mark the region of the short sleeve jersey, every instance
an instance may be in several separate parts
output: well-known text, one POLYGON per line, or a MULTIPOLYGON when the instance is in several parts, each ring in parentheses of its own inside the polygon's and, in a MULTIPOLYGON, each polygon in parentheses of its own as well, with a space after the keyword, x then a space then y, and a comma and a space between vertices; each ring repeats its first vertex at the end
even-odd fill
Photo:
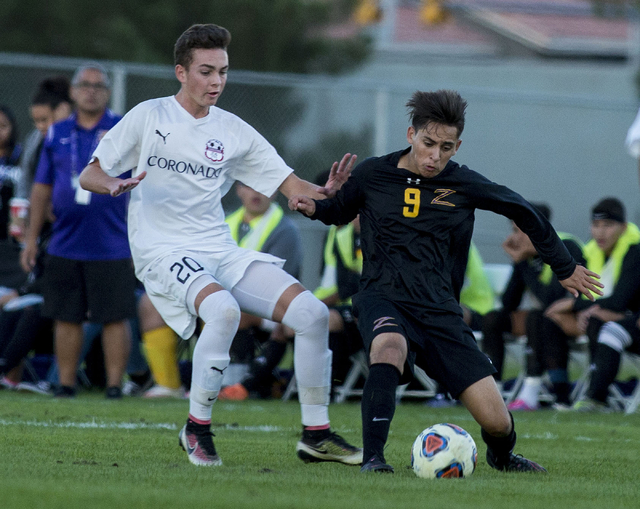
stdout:
POLYGON ((563 280, 571 275, 576 263, 547 220, 517 193, 493 182, 466 167, 450 161, 440 174, 433 178, 424 178, 397 166, 400 158, 408 150, 368 159, 359 165, 334 198, 316 201, 316 212, 312 218, 321 220, 327 224, 345 224, 360 214, 363 270, 359 291, 373 292, 413 310, 418 314, 425 312, 459 313, 459 284, 454 277, 457 267, 466 265, 476 208, 492 211, 512 219, 530 238, 542 257, 563 280))
POLYGON ((44 142, 34 181, 41 184, 52 186, 52 205, 55 218, 47 250, 49 254, 70 259, 88 261, 125 259, 131 257, 128 243, 126 218, 127 196, 113 197, 88 192, 81 189, 78 180, 79 174, 88 162, 93 151, 101 138, 119 121, 121 117, 107 110, 97 124, 91 129, 85 129, 78 125, 75 114, 51 126, 44 142))
POLYGON ((130 246, 138 276, 142 275, 146 267, 157 258, 171 252, 182 249, 211 252, 228 250, 236 245, 225 222, 221 200, 236 179, 266 196, 272 195, 292 171, 272 147, 256 130, 236 116, 217 107, 211 107, 206 117, 196 119, 183 108, 174 96, 144 101, 126 114, 122 121, 103 138, 94 153, 104 171, 111 176, 117 176, 134 167, 134 175, 147 171, 145 179, 132 191, 128 217, 130 246))

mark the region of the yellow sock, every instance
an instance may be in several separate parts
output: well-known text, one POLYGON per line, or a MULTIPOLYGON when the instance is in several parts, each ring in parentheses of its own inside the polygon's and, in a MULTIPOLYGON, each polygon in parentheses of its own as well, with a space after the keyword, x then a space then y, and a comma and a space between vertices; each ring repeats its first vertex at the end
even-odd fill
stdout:
POLYGON ((164 326, 142 334, 143 346, 147 361, 154 379, 157 384, 174 389, 179 388, 181 384, 180 380, 177 357, 177 338, 171 327, 164 326))

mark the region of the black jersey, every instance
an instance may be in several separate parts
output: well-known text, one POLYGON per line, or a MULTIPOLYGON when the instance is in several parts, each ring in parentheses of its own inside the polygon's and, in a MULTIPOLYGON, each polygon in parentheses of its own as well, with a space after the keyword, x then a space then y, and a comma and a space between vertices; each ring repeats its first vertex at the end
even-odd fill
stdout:
POLYGON ((548 221, 530 204, 514 191, 492 182, 466 167, 450 161, 442 172, 434 178, 424 178, 397 166, 401 156, 410 150, 406 149, 377 158, 370 158, 360 163, 334 198, 316 201, 316 213, 311 217, 327 224, 346 224, 360 214, 363 269, 359 291, 373 291, 417 313, 449 312, 460 313, 458 301, 460 283, 456 275, 467 258, 476 208, 492 211, 512 219, 531 239, 543 260, 548 263, 560 279, 566 279, 573 273, 576 263, 548 221))

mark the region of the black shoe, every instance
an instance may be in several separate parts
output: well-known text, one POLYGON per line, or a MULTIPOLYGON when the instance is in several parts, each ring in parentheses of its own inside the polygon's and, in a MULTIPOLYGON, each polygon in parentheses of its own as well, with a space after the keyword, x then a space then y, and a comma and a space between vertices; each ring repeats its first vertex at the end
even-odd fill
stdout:
POLYGON ((362 449, 353 446, 346 442, 341 436, 336 433, 328 433, 326 437, 316 440, 308 436, 303 433, 303 438, 297 444, 296 448, 298 457, 306 462, 314 462, 331 461, 344 463, 350 465, 360 465, 363 460, 363 454, 362 449))
POLYGON ((499 460, 488 448, 487 453, 487 463, 493 468, 501 471, 510 472, 541 472, 545 473, 548 471, 545 468, 533 461, 527 459, 522 456, 511 453, 503 460, 499 460))
POLYGON ((363 473, 369 472, 388 473, 394 473, 394 469, 391 465, 387 464, 382 460, 375 455, 362 465, 360 472, 363 473))
POLYGON ((56 398, 73 398, 76 396, 76 392, 75 388, 67 386, 61 386, 57 386, 52 395, 56 398))
POLYGON ((111 386, 106 389, 106 393, 105 395, 106 399, 122 399, 123 396, 121 388, 117 386, 111 386))
POLYGON ((189 461, 193 464, 200 466, 218 466, 222 465, 222 461, 217 454, 212 438, 214 435, 211 431, 209 425, 204 425, 198 424, 188 419, 186 424, 179 433, 179 445, 187 452, 189 461))

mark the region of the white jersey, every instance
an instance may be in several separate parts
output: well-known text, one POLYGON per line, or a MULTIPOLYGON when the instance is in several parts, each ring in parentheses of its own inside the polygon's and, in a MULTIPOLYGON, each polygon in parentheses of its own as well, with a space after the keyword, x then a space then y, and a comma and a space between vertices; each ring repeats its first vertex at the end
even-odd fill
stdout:
POLYGON ((160 256, 181 249, 204 251, 226 250, 236 245, 230 234, 220 201, 236 179, 266 196, 272 195, 292 171, 267 141, 252 127, 235 115, 212 106, 207 116, 197 119, 187 112, 174 96, 144 101, 134 108, 104 136, 93 155, 98 158, 102 169, 111 176, 117 176, 131 169, 137 174, 147 170, 147 176, 131 193, 128 217, 129 239, 137 276, 141 279, 147 266, 160 256))
POLYGON ((633 123, 629 129, 627 135, 625 142, 625 145, 629 154, 633 157, 640 158, 640 111, 639 111, 633 123))

